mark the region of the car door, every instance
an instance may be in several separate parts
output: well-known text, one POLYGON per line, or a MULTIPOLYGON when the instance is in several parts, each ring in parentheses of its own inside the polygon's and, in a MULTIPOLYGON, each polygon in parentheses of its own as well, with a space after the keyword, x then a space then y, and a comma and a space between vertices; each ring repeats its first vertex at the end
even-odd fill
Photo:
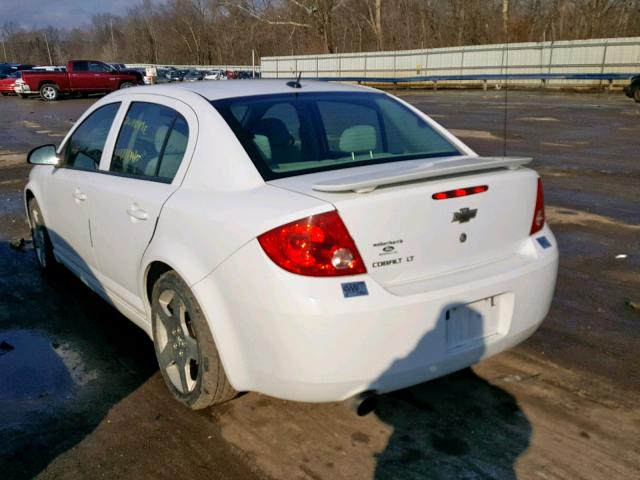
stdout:
POLYGON ((88 193, 88 186, 91 176, 99 175, 97 171, 112 124, 120 106, 120 101, 102 106, 89 114, 72 133, 60 150, 61 162, 59 167, 53 169, 46 181, 46 205, 48 228, 55 251, 59 258, 79 275, 87 274, 95 268, 96 264, 92 246, 89 218, 89 207, 91 199, 88 193))
POLYGON ((72 71, 68 73, 71 88, 76 91, 85 91, 93 89, 93 76, 94 72, 89 71, 89 61, 75 61, 71 63, 72 71))
POLYGON ((116 90, 119 77, 117 72, 113 70, 110 66, 102 62, 94 61, 89 61, 89 69, 93 76, 93 85, 96 90, 98 89, 107 91, 116 90))
POLYGON ((130 95, 131 101, 125 106, 126 112, 118 133, 109 147, 112 152, 109 161, 101 165, 102 174, 90 186, 92 200, 90 215, 95 253, 102 283, 112 293, 139 313, 145 314, 139 282, 139 270, 142 257, 151 240, 160 211, 169 197, 178 187, 195 146, 197 131, 197 119, 195 113, 183 102, 153 95, 130 95))

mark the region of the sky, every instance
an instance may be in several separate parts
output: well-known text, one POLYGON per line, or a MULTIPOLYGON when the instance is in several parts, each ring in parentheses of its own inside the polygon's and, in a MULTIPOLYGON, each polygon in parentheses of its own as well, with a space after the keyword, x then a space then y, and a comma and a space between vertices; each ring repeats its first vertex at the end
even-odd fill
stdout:
MULTIPOLYGON (((6 0, 0 0, 0 25, 6 22, 14 22, 20 26, 27 28, 42 28, 50 25, 56 27, 72 28, 90 24, 92 15, 99 13, 109 13, 117 15, 125 15, 128 8, 140 4, 141 0, 25 0, 16 1, 6 0)), ((162 0, 152 0, 153 3, 162 3, 162 0)))

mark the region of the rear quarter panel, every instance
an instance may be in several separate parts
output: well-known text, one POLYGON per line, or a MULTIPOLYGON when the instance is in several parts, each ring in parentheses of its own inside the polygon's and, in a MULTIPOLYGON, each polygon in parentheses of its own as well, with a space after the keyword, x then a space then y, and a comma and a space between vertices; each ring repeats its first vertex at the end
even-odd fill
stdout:
POLYGON ((154 261, 161 261, 175 268, 190 286, 196 283, 210 273, 226 259, 257 236, 275 227, 297 219, 331 210, 333 206, 322 201, 267 185, 263 185, 252 189, 236 192, 228 192, 179 189, 166 203, 159 218, 153 239, 144 256, 143 264, 148 265, 154 261))
MULTIPOLYGON (((198 141, 191 158, 188 167, 180 186, 165 203, 158 218, 154 235, 141 261, 140 278, 141 292, 146 290, 146 276, 151 263, 160 261, 172 267, 190 285, 195 284, 215 269, 227 258, 258 235, 279 225, 309 215, 330 210, 331 206, 320 200, 267 185, 226 123, 208 101, 200 95, 171 86, 137 87, 141 93, 147 89, 174 97, 189 104, 198 117, 198 141)), ((117 92, 108 96, 113 101, 129 94, 117 92)))

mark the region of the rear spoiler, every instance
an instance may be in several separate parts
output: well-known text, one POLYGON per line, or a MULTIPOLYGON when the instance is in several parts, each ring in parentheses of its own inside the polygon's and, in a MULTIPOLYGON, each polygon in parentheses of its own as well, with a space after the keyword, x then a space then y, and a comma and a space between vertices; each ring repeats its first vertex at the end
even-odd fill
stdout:
POLYGON ((519 157, 488 157, 465 156, 438 160, 417 165, 413 164, 409 166, 398 164, 395 168, 354 175, 314 184, 312 188, 317 191, 330 192, 340 192, 353 191, 357 193, 367 193, 380 186, 463 173, 500 168, 514 169, 531 162, 533 158, 519 157))

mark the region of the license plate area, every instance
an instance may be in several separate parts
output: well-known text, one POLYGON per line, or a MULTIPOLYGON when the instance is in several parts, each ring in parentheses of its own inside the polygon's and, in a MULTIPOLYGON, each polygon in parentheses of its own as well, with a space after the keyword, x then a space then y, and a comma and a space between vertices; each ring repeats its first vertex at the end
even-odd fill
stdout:
POLYGON ((445 311, 446 334, 447 350, 455 350, 481 344, 489 337, 503 333, 507 330, 505 312, 510 294, 501 294, 482 299, 471 303, 452 307, 445 311))

